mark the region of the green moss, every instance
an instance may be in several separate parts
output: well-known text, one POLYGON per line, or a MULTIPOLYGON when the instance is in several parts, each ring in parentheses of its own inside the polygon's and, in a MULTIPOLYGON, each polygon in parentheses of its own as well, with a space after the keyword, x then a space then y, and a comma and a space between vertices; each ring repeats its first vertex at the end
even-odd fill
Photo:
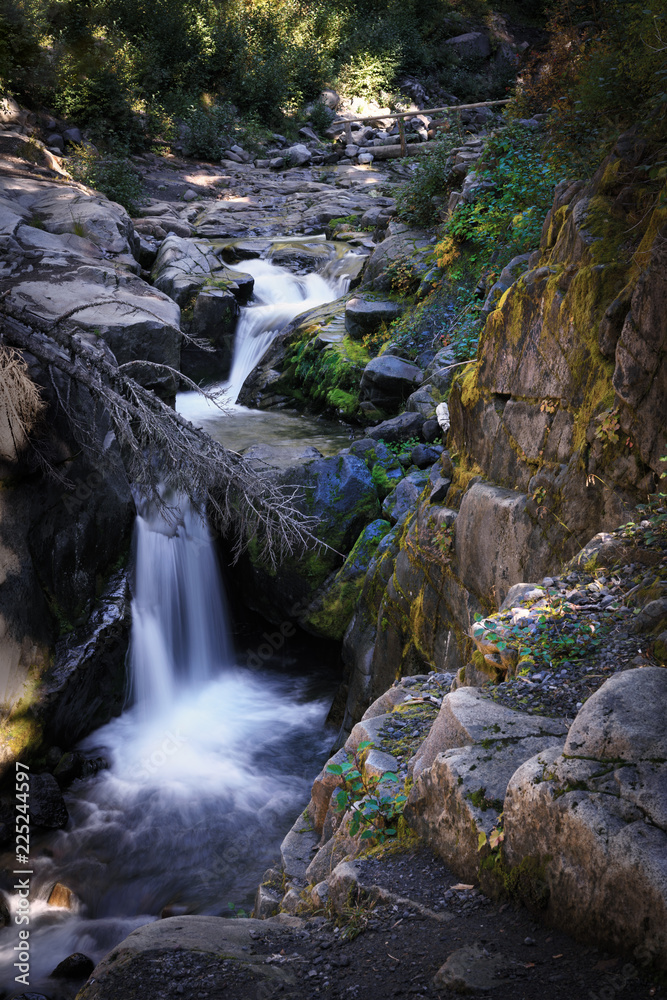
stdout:
POLYGON ((502 854, 488 853, 480 865, 480 881, 484 890, 495 895, 505 896, 523 904, 533 911, 542 911, 548 906, 550 895, 546 874, 547 865, 551 860, 550 854, 541 859, 530 855, 523 858, 517 866, 508 867, 502 854))

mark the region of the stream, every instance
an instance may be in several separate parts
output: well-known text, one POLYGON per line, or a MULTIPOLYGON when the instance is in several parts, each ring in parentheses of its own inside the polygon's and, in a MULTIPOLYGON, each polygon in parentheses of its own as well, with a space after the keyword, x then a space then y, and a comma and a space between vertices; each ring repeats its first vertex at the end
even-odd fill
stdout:
MULTIPOLYGON (((324 723, 338 681, 319 642, 303 636, 256 671, 240 665, 248 659, 236 651, 217 554, 204 520, 184 502, 179 515, 170 525, 139 502, 133 542, 132 633, 128 661, 131 689, 127 710, 78 744, 87 757, 102 757, 108 766, 93 776, 76 781, 64 794, 70 817, 66 830, 33 833, 30 944, 30 990, 51 993, 55 982, 47 977, 59 962, 78 951, 97 961, 136 927, 167 913, 248 914, 263 871, 278 859, 281 840, 308 799, 313 778, 327 758, 335 735, 324 723), (73 909, 49 905, 46 901, 58 881, 75 894, 73 909)), ((350 283, 341 270, 299 276, 259 258, 242 265, 256 279, 254 296, 239 318, 231 374, 223 386, 227 402, 224 413, 193 391, 178 395, 177 409, 235 451, 253 444, 307 442, 329 455, 349 441, 344 427, 291 414, 256 412, 235 404, 244 380, 261 359, 276 334, 298 314, 340 296, 350 283)), ((0 946, 0 985, 9 997, 25 989, 14 982, 14 932, 0 946)), ((261 632, 246 632, 245 645, 262 643, 261 632)), ((1 858, 4 872, 12 871, 12 855, 1 858)))

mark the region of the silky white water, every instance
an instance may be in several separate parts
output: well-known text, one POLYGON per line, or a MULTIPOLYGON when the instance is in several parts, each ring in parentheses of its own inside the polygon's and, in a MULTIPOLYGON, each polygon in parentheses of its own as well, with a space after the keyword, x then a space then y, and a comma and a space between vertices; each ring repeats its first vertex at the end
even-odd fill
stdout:
MULTIPOLYGON (((168 521, 143 508, 136 520, 133 548, 132 633, 129 657, 133 706, 86 739, 79 747, 86 755, 104 757, 109 768, 74 783, 65 795, 71 819, 64 830, 33 836, 31 896, 31 990, 48 988, 47 976, 67 955, 81 951, 96 962, 138 925, 158 918, 164 907, 176 907, 178 912, 230 914, 241 906, 248 910, 263 870, 276 861, 281 839, 307 800, 312 778, 327 757, 333 735, 325 731, 325 720, 335 684, 330 680, 284 659, 257 672, 236 665, 220 572, 206 524, 185 504, 168 521), (45 903, 56 881, 68 886, 80 901, 72 912, 45 903)), ((256 279, 254 304, 244 309, 228 391, 232 398, 277 332, 298 313, 336 297, 345 279, 331 283, 316 274, 300 278, 260 260, 246 265, 256 279)), ((0 987, 19 992, 12 965, 18 930, 13 924, 0 936, 0 987)), ((202 404, 179 396, 179 408, 188 417, 202 404)), ((12 855, 1 858, 6 873, 12 870, 12 855)), ((9 874, 3 884, 15 909, 9 874)))
MULTIPOLYGON (((243 385, 250 372, 260 363, 275 338, 297 315, 332 301, 347 292, 350 280, 338 261, 326 266, 321 274, 313 273, 302 276, 295 275, 286 269, 261 259, 243 262, 243 271, 254 278, 253 299, 241 312, 236 330, 233 360, 228 379, 218 387, 224 394, 222 400, 226 407, 233 408, 243 385)), ((217 417, 220 409, 195 391, 178 394, 177 409, 188 419, 196 422, 217 417)))

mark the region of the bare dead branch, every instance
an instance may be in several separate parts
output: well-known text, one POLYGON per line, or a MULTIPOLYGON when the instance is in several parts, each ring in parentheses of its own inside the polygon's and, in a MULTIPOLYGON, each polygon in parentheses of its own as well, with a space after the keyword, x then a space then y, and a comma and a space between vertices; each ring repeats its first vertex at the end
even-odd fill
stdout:
MULTIPOLYGON (((251 541, 256 545, 256 556, 274 566, 283 558, 309 547, 330 548, 315 535, 316 519, 305 515, 297 503, 303 494, 296 488, 281 486, 270 476, 261 476, 241 456, 224 448, 144 387, 108 359, 103 350, 94 348, 71 333, 51 328, 47 334, 6 313, 1 318, 4 343, 29 351, 50 368, 59 372, 89 391, 94 401, 109 414, 129 478, 145 496, 169 517, 170 507, 164 496, 164 489, 186 496, 198 508, 206 506, 215 528, 233 539, 233 555, 236 560, 251 541)), ((91 450, 91 437, 78 426, 72 405, 59 394, 59 400, 83 449, 91 450)))

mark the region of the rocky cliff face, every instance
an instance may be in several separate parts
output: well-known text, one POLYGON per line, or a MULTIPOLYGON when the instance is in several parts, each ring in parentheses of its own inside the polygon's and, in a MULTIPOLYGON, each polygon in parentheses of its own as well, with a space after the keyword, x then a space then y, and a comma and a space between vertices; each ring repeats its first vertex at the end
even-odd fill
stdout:
MULTIPOLYGON (((397 675, 427 669, 458 671, 471 659, 469 632, 475 613, 499 607, 513 584, 552 573, 596 532, 616 527, 634 505, 654 489, 667 453, 667 434, 663 418, 667 396, 667 271, 665 267, 667 211, 659 189, 647 182, 644 143, 630 135, 623 137, 590 182, 560 184, 544 226, 541 245, 491 311, 480 341, 479 358, 456 379, 450 395, 450 455, 442 457, 437 486, 432 476, 417 505, 383 540, 369 569, 360 606, 345 639, 344 651, 350 682, 345 727, 349 727, 397 675), (441 487, 451 479, 446 496, 441 487)), ((479 676, 470 664, 459 680, 474 683, 479 676)))

